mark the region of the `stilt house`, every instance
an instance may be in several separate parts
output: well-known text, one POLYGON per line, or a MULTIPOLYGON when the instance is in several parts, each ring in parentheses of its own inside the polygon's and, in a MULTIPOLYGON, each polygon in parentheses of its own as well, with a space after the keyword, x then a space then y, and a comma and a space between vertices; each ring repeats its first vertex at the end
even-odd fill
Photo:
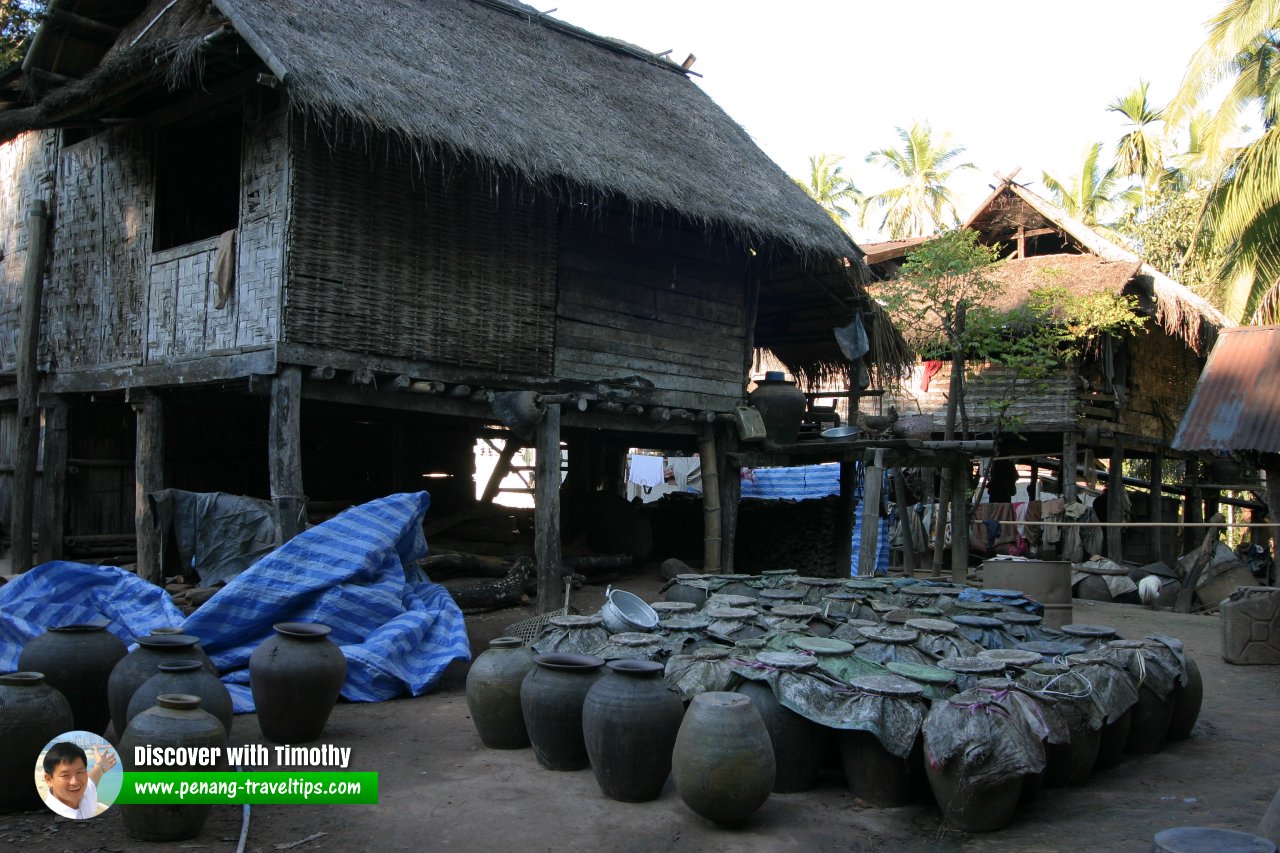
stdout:
MULTIPOLYGON (((478 433, 515 415, 545 462, 538 469, 539 562, 557 563, 559 446, 584 447, 669 446, 723 454, 737 438, 732 423, 754 347, 769 347, 799 373, 821 373, 843 364, 830 330, 861 312, 877 314, 859 284, 866 271, 851 240, 670 60, 498 0, 53 0, 0 119, 0 228, 0 346, 2 451, 13 465, 0 500, 20 552, 38 492, 39 558, 58 557, 68 539, 86 543, 139 531, 139 573, 157 577, 146 494, 164 487, 270 496, 281 510, 282 536, 296 530, 303 510, 426 487, 441 512, 475 501, 472 450, 478 433), (42 474, 30 473, 35 445, 21 440, 43 421, 42 474)), ((707 483, 709 543, 732 538, 736 475, 721 468, 720 487, 707 483)), ((903 343, 884 322, 871 324, 870 367, 905 360, 903 343)))
MULTIPOLYGON (((992 307, 1011 309, 1025 303, 1032 289, 1058 286, 1074 294, 1115 293, 1134 297, 1145 324, 1139 333, 1124 340, 1105 335, 1085 346, 1085 357, 1043 380, 1017 383, 1007 369, 996 365, 971 365, 965 396, 969 425, 977 435, 990 437, 997 428, 997 414, 1011 401, 1003 416, 1017 426, 1001 435, 1001 455, 1032 460, 1039 458, 1073 473, 1082 454, 1087 461, 1083 476, 1091 481, 1097 475, 1092 459, 1109 457, 1110 491, 1122 490, 1120 471, 1124 458, 1149 458, 1153 476, 1159 480, 1166 457, 1184 457, 1169 448, 1219 330, 1235 324, 1203 299, 1028 188, 1004 178, 964 225, 979 232, 984 243, 999 248, 1000 261, 991 276, 1003 287, 992 307)), ((952 365, 945 360, 917 362, 909 380, 883 398, 884 406, 895 405, 901 416, 931 415, 936 432, 943 428, 952 365)), ((1125 532, 1126 548, 1121 548, 1121 528, 1110 528, 1109 553, 1143 560, 1174 559, 1173 531, 1166 531, 1167 542, 1157 544, 1144 529, 1125 532)), ((927 237, 864 245, 867 261, 881 278, 893 277, 910 251, 927 237)), ((1162 512, 1157 501, 1147 506, 1146 495, 1134 495, 1133 518, 1170 521, 1177 515, 1176 503, 1162 512)), ((1075 498, 1075 477, 1067 475, 1060 490, 1075 498)))

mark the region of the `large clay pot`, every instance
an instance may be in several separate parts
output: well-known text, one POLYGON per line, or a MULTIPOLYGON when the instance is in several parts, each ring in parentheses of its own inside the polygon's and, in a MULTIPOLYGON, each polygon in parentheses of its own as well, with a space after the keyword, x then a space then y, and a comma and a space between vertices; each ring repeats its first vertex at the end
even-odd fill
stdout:
POLYGON ((525 677, 533 667, 533 652, 517 637, 500 637, 490 641, 488 650, 481 654, 472 664, 467 675, 466 688, 467 701, 472 720, 484 745, 491 749, 518 749, 530 746, 520 701, 520 688, 525 677))
POLYGON ((773 443, 784 444, 796 441, 800 425, 807 403, 806 395, 792 382, 786 381, 783 371, 769 371, 763 380, 758 381, 756 387, 748 396, 749 402, 758 409, 764 422, 766 439, 773 443))
POLYGON ((1174 707, 1167 734, 1169 740, 1178 740, 1189 738, 1193 727, 1199 715, 1203 699, 1203 680, 1195 661, 1188 655, 1184 655, 1186 667, 1187 681, 1185 685, 1179 684, 1174 691, 1174 707))
POLYGON ((520 692, 523 714, 529 737, 538 763, 549 770, 570 771, 585 768, 590 763, 583 732, 582 714, 586 695, 600 676, 604 660, 596 656, 572 654, 534 655, 534 665, 523 681, 520 692))
MULTIPOLYGON (((215 765, 191 765, 165 764, 164 771, 226 771, 228 767, 225 757, 226 734, 220 722, 212 715, 200 708, 200 699, 196 696, 180 694, 163 694, 157 698, 157 704, 137 715, 130 723, 121 738, 119 749, 125 771, 147 771, 155 768, 136 766, 135 761, 135 746, 161 747, 220 748, 215 765)), ((210 814, 213 805, 162 804, 158 805, 134 805, 120 804, 120 809, 126 833, 133 838, 144 841, 173 841, 191 838, 198 834, 210 814)))
POLYGON ((776 793, 796 793, 806 791, 814 786, 825 755, 830 745, 830 731, 785 707, 779 702, 767 681, 744 681, 735 691, 748 697, 759 714, 768 732, 774 756, 775 774, 772 790, 776 793))
POLYGON ((717 823, 731 826, 743 823, 766 802, 773 787, 775 771, 774 753, 765 724, 749 698, 737 693, 709 692, 694 696, 681 725, 673 753, 673 774, 677 791, 688 806, 701 816, 717 823))
POLYGON ((346 661, 339 647, 328 639, 331 629, 324 624, 291 622, 274 624, 275 635, 258 646, 251 655, 249 665, 251 689, 260 728, 266 738, 275 742, 292 744, 310 742, 320 737, 345 680, 346 661))
POLYGON ((107 683, 114 666, 127 654, 127 648, 121 640, 106 630, 106 623, 60 625, 28 642, 18 657, 18 670, 43 673, 47 684, 62 693, 71 706, 75 729, 102 734, 110 722, 107 683))
POLYGON ((584 739, 592 768, 602 792, 609 798, 626 802, 644 802, 658 797, 671 771, 671 756, 684 712, 683 701, 663 681, 663 664, 646 660, 624 659, 609 662, 604 676, 591 687, 585 698, 582 715, 584 739))
MULTIPOLYGON (((181 660, 200 659, 209 660, 202 652, 196 651, 199 641, 195 636, 163 634, 139 638, 137 648, 118 661, 108 678, 108 696, 112 726, 117 735, 124 733, 129 703, 138 688, 159 671, 159 664, 181 660)), ((205 668, 215 676, 217 672, 210 661, 205 668)))
POLYGON ((1119 717, 1111 722, 1104 724, 1100 731, 1097 758, 1094 765, 1094 771, 1110 769, 1120 764, 1123 758, 1131 729, 1133 716, 1131 707, 1119 717))
POLYGON ((1174 709, 1173 694, 1162 700, 1151 688, 1144 685, 1139 688, 1139 699, 1132 709, 1132 719, 1130 731, 1125 747, 1125 751, 1132 754, 1147 755, 1157 753, 1166 741, 1174 709))
POLYGON ((686 573, 681 575, 677 575, 674 583, 669 586, 664 593, 664 601, 675 603, 690 603, 700 607, 708 601, 709 593, 705 587, 692 585, 703 581, 704 575, 686 573))
POLYGON ((838 739, 846 779, 852 795, 872 805, 882 807, 895 807, 907 805, 918 798, 925 790, 922 743, 919 738, 906 760, 887 751, 877 736, 869 732, 848 730, 839 732, 838 739))
POLYGON ((179 694, 194 695, 201 699, 201 708, 216 717, 229 736, 234 715, 232 699, 225 685, 218 679, 207 672, 198 660, 180 660, 160 664, 158 673, 143 683, 133 695, 126 712, 126 726, 134 717, 157 704, 158 697, 163 694, 179 694))
POLYGON ((955 762, 936 766, 926 756, 925 771, 931 790, 949 825, 966 832, 984 832, 999 829, 1008 824, 1017 808, 1022 792, 1025 776, 1013 776, 1005 781, 980 789, 974 788, 958 772, 955 762))
POLYGON ((74 728, 71 706, 61 693, 46 683, 43 674, 36 672, 15 672, 0 675, 0 781, 0 813, 39 808, 41 801, 32 777, 36 762, 45 744, 56 737, 74 728))

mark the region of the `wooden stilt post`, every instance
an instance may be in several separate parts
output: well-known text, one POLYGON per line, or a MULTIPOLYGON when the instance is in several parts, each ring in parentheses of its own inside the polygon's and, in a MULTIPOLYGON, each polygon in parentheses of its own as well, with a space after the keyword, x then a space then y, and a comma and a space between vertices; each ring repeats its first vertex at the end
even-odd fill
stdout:
POLYGON ((545 412, 536 429, 535 438, 536 463, 535 468, 535 556, 538 574, 537 593, 537 611, 541 614, 557 608, 564 593, 562 580, 560 506, 561 471, 560 404, 551 403, 545 405, 545 412))
POLYGON ((699 433, 699 456, 702 475, 704 527, 704 573, 720 573, 722 569, 722 525, 720 499, 720 485, 715 432, 712 424, 702 424, 699 433))
POLYGON ((1078 434, 1073 430, 1068 430, 1063 436, 1063 452, 1062 465, 1060 469, 1060 495, 1068 505, 1075 503, 1078 496, 1077 483, 1078 461, 1078 434))
POLYGON ((858 573, 859 577, 871 577, 875 575, 877 553, 882 485, 884 467, 884 449, 876 448, 867 451, 867 464, 864 469, 864 498, 859 545, 858 573))
POLYGON ((42 563, 62 558, 64 551, 65 517, 67 477, 69 409, 65 401, 55 398, 46 403, 41 488, 42 512, 40 526, 38 562, 42 563))
POLYGON ((135 389, 130 392, 130 400, 136 414, 135 469, 135 522, 137 546, 137 576, 157 584, 162 583, 160 559, 161 537, 155 526, 155 520, 148 495, 164 488, 165 443, 164 438, 164 411, 162 398, 148 389, 135 389))
POLYGON ((32 202, 27 215, 28 240, 19 309, 19 343, 16 356, 16 379, 18 404, 16 445, 11 516, 12 563, 15 573, 25 572, 32 567, 33 547, 32 539, 40 421, 37 403, 39 381, 37 371, 38 348, 48 220, 47 204, 40 199, 32 202))
POLYGON ((305 529, 306 501, 303 485, 301 447, 301 367, 287 365, 272 380, 270 405, 269 446, 270 487, 276 514, 278 543, 283 544, 305 529))
POLYGON ((741 470, 739 466, 729 464, 727 455, 737 450, 737 438, 736 429, 730 424, 717 425, 719 432, 717 439, 718 450, 717 463, 719 479, 721 526, 720 566, 723 573, 734 573, 736 530, 741 491, 741 470))
MULTIPOLYGON (((1123 476, 1123 463, 1125 451, 1123 440, 1120 436, 1114 436, 1108 471, 1108 486, 1107 521, 1124 521, 1123 508, 1125 500, 1123 476)), ((1111 560, 1118 563, 1123 559, 1123 527, 1108 527, 1106 531, 1106 556, 1111 560)))
POLYGON ((1038 466, 1033 458, 1030 464, 1030 472, 1029 481, 1027 489, 1028 500, 1033 501, 1038 500, 1039 476, 1039 470, 1038 466))
POLYGON ((901 467, 895 467, 893 471, 895 498, 898 508, 899 521, 902 539, 902 555, 904 575, 908 577, 915 577, 917 563, 917 544, 914 538, 912 525, 908 521, 911 508, 908 504, 909 499, 905 479, 901 467))
POLYGON ((504 444, 480 499, 480 503, 489 504, 493 502, 500 490, 502 481, 506 477, 510 470, 512 459, 520 446, 513 436, 508 436, 504 444))

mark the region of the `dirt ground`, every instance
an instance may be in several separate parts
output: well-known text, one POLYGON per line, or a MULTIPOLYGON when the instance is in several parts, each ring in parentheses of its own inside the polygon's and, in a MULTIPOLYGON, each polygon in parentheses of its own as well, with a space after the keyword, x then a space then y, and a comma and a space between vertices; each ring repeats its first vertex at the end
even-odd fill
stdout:
MULTIPOLYGON (((968 835, 947 830, 934 806, 881 809, 861 805, 834 779, 804 794, 774 795, 744 828, 724 831, 701 819, 685 806, 669 781, 658 801, 625 805, 602 796, 590 770, 557 774, 538 767, 531 750, 495 751, 482 747, 468 716, 464 692, 465 666, 456 666, 432 694, 378 704, 342 704, 335 708, 321 742, 352 748, 352 769, 379 772, 380 803, 366 806, 253 806, 246 851, 372 851, 457 849, 530 853, 567 850, 616 851, 887 851, 933 849, 979 851, 1147 851, 1152 835, 1165 827, 1192 825, 1253 830, 1280 783, 1280 754, 1272 738, 1280 695, 1280 667, 1233 667, 1221 661, 1218 618, 1148 611, 1144 608, 1076 602, 1075 621, 1114 625, 1127 638, 1157 631, 1181 637, 1203 670, 1206 702, 1192 739, 1148 757, 1133 757, 1080 788, 1050 790, 1008 827, 992 834, 968 835)), ((170 844, 138 843, 124 835, 117 808, 91 821, 73 822, 43 811, 0 815, 0 850, 103 853, 123 850, 235 852, 243 815, 239 807, 217 806, 197 839, 170 844)), ((528 610, 511 610, 468 619, 473 648, 477 653, 508 624, 530 615, 528 610)), ((262 742, 254 716, 237 716, 231 738, 234 744, 262 742)), ((589 587, 575 594, 574 604, 585 613, 599 606, 603 589, 589 587)), ((659 581, 640 577, 619 584, 655 601, 659 581)))

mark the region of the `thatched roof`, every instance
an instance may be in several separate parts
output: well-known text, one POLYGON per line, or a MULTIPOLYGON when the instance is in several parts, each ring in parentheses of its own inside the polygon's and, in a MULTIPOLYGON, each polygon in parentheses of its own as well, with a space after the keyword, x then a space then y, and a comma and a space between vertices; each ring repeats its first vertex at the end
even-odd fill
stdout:
POLYGON ((991 280, 1001 285, 1001 289, 987 304, 999 311, 1008 311, 1024 306, 1033 290, 1045 288, 1061 288, 1074 295, 1083 296, 1107 293, 1121 294, 1139 271, 1141 264, 1127 261, 1106 261, 1093 255, 1064 253, 1005 259, 996 265, 990 276, 991 280))
MULTIPOLYGON (((208 35, 205 8, 230 25, 281 82, 291 104, 325 126, 395 137, 425 153, 447 153, 495 171, 541 184, 574 187, 623 198, 638 208, 672 212, 709 228, 723 229, 754 243, 778 242, 809 257, 861 257, 851 239, 674 63, 618 41, 603 38, 544 15, 529 7, 497 0, 213 0, 212 5, 156 0, 138 15, 138 0, 119 0, 113 5, 132 10, 137 17, 89 77, 55 91, 36 108, 5 117, 8 133, 37 125, 52 110, 105 92, 91 80, 94 76, 131 74, 177 52, 180 38, 200 39, 208 35), (195 33, 172 22, 199 20, 195 33), (144 39, 132 41, 150 23, 144 39)), ((199 61, 198 54, 187 50, 186 61, 199 61)))
POLYGON ((968 221, 975 225, 998 197, 1007 193, 1022 202, 1078 244, 1080 248, 1103 261, 1129 266, 1136 270, 1131 278, 1142 295, 1149 296, 1153 302, 1155 320, 1169 335, 1179 338, 1190 348, 1206 354, 1212 347, 1219 329, 1234 326, 1234 322, 1206 300, 1145 262, 1135 253, 1112 242, 1056 205, 1023 186, 1007 180, 968 221))

